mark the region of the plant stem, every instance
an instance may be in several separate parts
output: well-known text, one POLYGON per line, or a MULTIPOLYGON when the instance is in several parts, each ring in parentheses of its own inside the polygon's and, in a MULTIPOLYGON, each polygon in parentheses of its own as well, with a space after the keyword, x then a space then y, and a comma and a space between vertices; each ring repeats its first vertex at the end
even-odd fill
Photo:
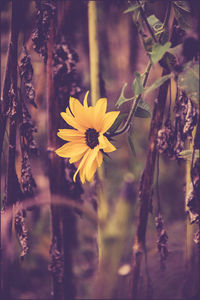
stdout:
POLYGON ((99 71, 99 54, 98 41, 97 20, 97 3, 94 1, 89 1, 88 6, 88 21, 89 39, 90 59, 90 73, 91 93, 91 105, 95 105, 96 101, 100 98, 100 92, 99 71))
MULTIPOLYGON (((3 140, 6 127, 6 122, 7 118, 5 115, 9 108, 9 140, 8 159, 6 181, 7 181, 6 194, 6 208, 12 207, 16 200, 16 171, 15 166, 16 144, 17 115, 18 99, 17 82, 18 76, 17 69, 18 47, 19 23, 18 17, 18 13, 19 9, 17 1, 13 0, 12 3, 11 31, 11 40, 8 52, 8 59, 5 79, 3 93, 3 108, 1 121, 2 129, 0 145, 2 151, 3 140)), ((3 291, 6 297, 10 295, 11 278, 12 262, 10 257, 7 257, 6 253, 4 253, 4 270, 3 291)), ((9 240, 12 236, 12 218, 9 223, 9 240)))
MULTIPOLYGON (((141 204, 140 208, 138 224, 137 228, 136 239, 133 249, 133 259, 132 284, 132 288, 131 295, 132 299, 136 299, 137 297, 138 288, 142 258, 145 252, 145 245, 146 231, 148 219, 149 207, 150 202, 152 193, 152 189, 154 174, 157 150, 156 148, 158 132, 162 125, 162 123, 167 96, 169 80, 168 80, 160 87, 158 97, 158 101, 155 102, 149 137, 149 145, 148 147, 146 163, 141 180, 140 195, 140 200, 141 204)), ((163 70, 162 76, 166 75, 169 73, 167 70, 163 70)))
MULTIPOLYGON (((88 20, 89 38, 90 60, 90 71, 91 93, 92 105, 95 105, 96 101, 100 98, 100 90, 99 73, 100 75, 99 66, 99 54, 98 41, 97 18, 97 3, 94 1, 88 1, 88 20)), ((105 190, 103 187, 104 171, 102 166, 98 170, 97 194, 98 210, 98 217, 99 221, 98 226, 98 240, 99 260, 99 264, 101 264, 103 254, 102 241, 102 225, 106 218, 108 213, 108 205, 105 190)))
MULTIPOLYGON (((138 105, 141 98, 141 94, 136 98, 135 102, 134 100, 130 111, 130 112, 124 125, 121 129, 111 134, 111 136, 116 136, 121 134, 127 131, 128 130, 131 123, 133 117, 136 111, 138 105)), ((143 87, 145 87, 147 82, 151 67, 151 62, 149 62, 147 66, 146 73, 145 71, 145 76, 143 82, 143 87)))
MULTIPOLYGON (((149 24, 148 20, 147 19, 144 11, 142 7, 140 5, 139 9, 142 17, 149 31, 149 32, 151 35, 155 43, 156 41, 157 43, 157 40, 151 27, 149 24)), ((140 4, 140 2, 141 1, 137 0, 138 4, 140 4)))
MULTIPOLYGON (((53 54, 55 43, 55 20, 54 17, 51 21, 50 34, 49 39, 47 44, 48 48, 47 75, 47 89, 48 111, 48 144, 49 176, 51 199, 51 207, 52 241, 51 249, 52 263, 52 268, 54 299, 57 300, 74 299, 75 295, 75 288, 73 270, 73 255, 76 239, 76 220, 74 210, 72 207, 57 205, 57 200, 64 196, 65 198, 70 197, 77 200, 78 195, 78 190, 72 187, 72 183, 67 181, 65 177, 65 171, 64 160, 55 153, 55 150, 60 147, 60 141, 57 136, 57 132, 60 127, 60 121, 59 117, 63 104, 59 101, 56 93, 53 68, 54 63, 53 54), (70 188, 77 191, 72 192, 70 188)), ((69 99, 70 93, 65 97, 69 99)), ((57 9, 60 3, 57 3, 57 9)))
MULTIPOLYGON (((192 180, 191 177, 191 168, 193 167, 193 163, 191 163, 188 159, 186 162, 186 186, 185 197, 186 225, 186 231, 185 252, 185 268, 186 266, 185 278, 182 292, 184 296, 188 298, 195 294, 197 290, 198 286, 198 279, 197 277, 199 276, 197 251, 196 246, 194 242, 194 237, 196 228, 195 224, 191 224, 190 222, 190 218, 187 203, 188 192, 189 193, 191 189, 192 180)), ((194 147, 194 138, 196 135, 197 130, 196 127, 193 133, 193 143, 189 143, 189 148, 191 151, 194 147)))

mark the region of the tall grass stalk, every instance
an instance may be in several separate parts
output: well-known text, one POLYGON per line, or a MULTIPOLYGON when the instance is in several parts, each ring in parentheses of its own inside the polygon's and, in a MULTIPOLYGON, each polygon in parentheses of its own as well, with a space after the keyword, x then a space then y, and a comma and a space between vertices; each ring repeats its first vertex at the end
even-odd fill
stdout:
MULTIPOLYGON (((98 38, 97 15, 97 9, 98 3, 95 1, 88 1, 88 22, 89 38, 90 60, 90 73, 91 95, 91 100, 93 106, 96 102, 100 97, 100 84, 99 77, 100 73, 99 66, 99 53, 98 38)), ((102 225, 106 218, 108 213, 108 207, 106 195, 104 185, 103 183, 104 173, 103 167, 98 169, 97 191, 98 213, 98 218, 100 222, 98 224, 98 242, 99 260, 100 264, 102 260, 103 251, 102 244, 102 225)))

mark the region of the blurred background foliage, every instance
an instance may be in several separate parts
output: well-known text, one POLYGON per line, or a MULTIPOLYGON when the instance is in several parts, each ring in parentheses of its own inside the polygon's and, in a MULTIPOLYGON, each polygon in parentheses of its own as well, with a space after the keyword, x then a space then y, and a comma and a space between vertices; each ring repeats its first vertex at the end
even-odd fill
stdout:
MULTIPOLYGON (((169 255, 164 272, 160 267, 160 261, 156 242, 157 238, 154 221, 156 206, 156 193, 154 190, 153 201, 153 210, 150 216, 147 233, 147 243, 149 270, 155 299, 179 299, 183 282, 185 231, 184 193, 185 185, 185 161, 178 163, 162 155, 160 157, 159 186, 162 210, 166 229, 169 239, 169 255)), ((148 59, 137 33, 137 29, 132 21, 131 16, 123 13, 127 8, 128 1, 109 1, 98 1, 98 22, 102 96, 108 97, 108 110, 116 110, 116 103, 120 95, 122 86, 127 82, 126 97, 132 96, 131 87, 135 71, 144 72, 148 59)), ((118 298, 126 296, 127 276, 131 262, 132 248, 137 222, 138 206, 137 193, 141 174, 144 167, 150 126, 150 119, 134 118, 132 139, 135 149, 136 155, 133 155, 125 135, 114 138, 117 151, 111 154, 111 159, 106 157, 104 162, 106 183, 106 190, 109 201, 109 211, 111 215, 123 192, 124 182, 134 177, 134 190, 131 195, 135 194, 134 201, 130 203, 131 214, 128 221, 128 231, 123 242, 122 256, 117 264, 117 268, 124 266, 124 271, 119 269, 116 283, 114 287, 114 296, 118 298)), ((20 258, 20 247, 17 240, 11 245, 14 257, 13 270, 11 275, 13 284, 12 291, 13 297, 19 299, 42 299, 51 297, 52 287, 51 276, 48 270, 51 239, 50 224, 50 212, 47 204, 28 211, 26 220, 27 224, 30 249, 22 262, 20 258)), ((32 61, 34 72, 33 83, 35 88, 37 109, 31 107, 31 114, 38 131, 35 135, 39 150, 39 156, 31 158, 31 164, 37 187, 35 198, 39 201, 48 201, 50 195, 49 190, 47 160, 47 137, 46 68, 41 57, 32 49, 31 34, 35 24, 36 14, 35 1, 24 1, 25 18, 21 18, 18 56, 21 56, 22 45, 24 39, 32 61)), ((81 89, 80 98, 81 102, 86 91, 90 89, 87 1, 61 1, 59 8, 58 27, 67 41, 77 52, 79 60, 76 66, 81 89)), ((90 298, 93 292, 94 281, 97 262, 96 223, 84 214, 77 215, 78 241, 74 256, 74 270, 77 287, 77 299, 84 298, 90 298)), ((1 78, 4 79, 9 38, 11 14, 11 4, 9 0, 2 4, 1 17, 1 78)), ((92 194, 86 183, 83 197, 85 210, 93 210, 92 194)), ((147 277, 144 267, 140 289, 140 298, 146 299, 147 277)), ((160 75, 160 66, 156 65, 151 72, 148 85, 160 75)), ((157 94, 157 90, 146 96, 145 100, 152 109, 157 94)), ((5 150, 2 162, 3 175, 1 179, 2 185, 5 186, 6 156, 5 150)), ((120 107, 122 113, 129 111, 131 103, 127 102, 120 107)), ((20 173, 21 158, 17 154, 17 172, 20 173)), ((175 91, 172 90, 173 100, 175 100, 175 91)), ((5 137, 4 150, 8 145, 5 137)), ((1 200, 4 196, 4 189, 2 189, 1 200)), ((115 252, 110 255, 115 256, 115 252)))

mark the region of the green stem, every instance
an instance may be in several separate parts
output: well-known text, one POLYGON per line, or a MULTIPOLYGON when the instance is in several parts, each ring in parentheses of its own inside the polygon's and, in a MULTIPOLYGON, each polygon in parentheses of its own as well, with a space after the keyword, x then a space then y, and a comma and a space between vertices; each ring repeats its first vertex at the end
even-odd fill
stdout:
MULTIPOLYGON (((119 130, 111 134, 111 136, 116 136, 121 134, 127 131, 128 130, 131 123, 133 117, 136 111, 138 105, 141 98, 141 94, 140 94, 133 103, 129 114, 125 123, 123 127, 119 130)), ((145 87, 147 82, 151 67, 151 62, 149 62, 147 66, 143 83, 143 87, 145 87)))

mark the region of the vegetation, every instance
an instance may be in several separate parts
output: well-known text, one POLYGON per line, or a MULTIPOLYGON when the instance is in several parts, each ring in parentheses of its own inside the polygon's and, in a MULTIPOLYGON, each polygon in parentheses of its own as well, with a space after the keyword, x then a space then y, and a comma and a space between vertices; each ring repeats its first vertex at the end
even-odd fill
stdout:
POLYGON ((1 259, 0 264, 2 299, 113 299, 186 299, 199 296, 200 264, 200 110, 199 89, 198 1, 124 0, 95 1, 14 0, 1 2, 1 75, 0 130, 1 259))

